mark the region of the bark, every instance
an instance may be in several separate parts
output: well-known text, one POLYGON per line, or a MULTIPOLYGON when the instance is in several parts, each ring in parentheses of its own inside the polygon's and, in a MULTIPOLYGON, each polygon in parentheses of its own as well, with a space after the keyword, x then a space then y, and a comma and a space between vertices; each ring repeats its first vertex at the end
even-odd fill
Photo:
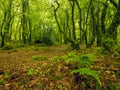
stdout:
POLYGON ((59 9, 60 5, 56 0, 57 7, 55 8, 56 7, 52 4, 51 4, 54 10, 54 14, 56 22, 58 26, 59 31, 62 33, 64 33, 61 29, 57 16, 57 10, 59 9))
POLYGON ((72 25, 72 30, 73 40, 76 40, 76 35, 75 30, 76 30, 74 18, 75 5, 75 1, 73 0, 72 3, 70 2, 72 9, 72 13, 71 11, 72 17, 71 15, 72 25))
POLYGON ((70 40, 72 36, 71 35, 71 30, 69 24, 69 17, 70 19, 67 8, 65 11, 66 15, 66 30, 68 30, 70 40))
POLYGON ((92 36, 90 36, 90 38, 89 42, 87 46, 88 47, 90 48, 93 44, 95 40, 95 26, 96 28, 95 21, 96 23, 95 18, 94 11, 94 7, 91 7, 91 20, 90 24, 91 22, 90 26, 91 24, 91 28, 90 28, 92 36))
POLYGON ((86 22, 86 28, 84 32, 85 43, 87 48, 89 47, 88 41, 87 38, 87 34, 88 24, 88 20, 90 12, 90 11, 92 4, 92 0, 90 0, 89 6, 88 7, 86 19, 85 24, 86 22))
POLYGON ((102 43, 101 42, 102 38, 100 26, 100 15, 99 11, 100 13, 100 9, 99 7, 96 13, 96 34, 97 42, 97 46, 101 46, 102 43))
POLYGON ((1 29, 0 31, 2 32, 0 32, 1 36, 1 46, 2 48, 5 44, 5 38, 7 33, 9 33, 9 32, 11 21, 13 18, 11 15, 12 1, 13 0, 9 0, 8 2, 9 4, 7 10, 3 11, 4 12, 4 16, 1 26, 0 30, 1 29))
POLYGON ((106 33, 105 22, 107 11, 108 5, 107 0, 105 4, 104 5, 103 3, 104 7, 102 11, 101 18, 101 26, 102 34, 105 34, 106 33))
POLYGON ((21 20, 22 30, 22 37, 24 44, 26 44, 28 40, 31 44, 31 30, 32 26, 31 28, 31 22, 29 17, 28 17, 30 13, 29 6, 29 0, 22 0, 22 16, 21 20))
MULTIPOLYGON (((78 49, 80 49, 79 44, 80 43, 76 43, 75 39, 77 38, 73 36, 74 39, 68 38, 65 32, 63 31, 62 30, 60 26, 60 24, 58 20, 57 13, 58 8, 59 10, 60 5, 58 1, 55 1, 55 2, 57 5, 56 9, 55 7, 52 3, 52 6, 54 10, 54 14, 56 22, 58 26, 59 31, 64 35, 68 42, 72 43, 71 44, 72 49, 80 50, 78 49)), ((75 10, 71 11, 74 12, 74 11, 75 10)), ((73 28, 75 28, 74 25, 73 28)), ((73 18, 74 20, 74 15, 73 18)), ((73 7, 73 9, 74 9, 74 8, 73 7)))

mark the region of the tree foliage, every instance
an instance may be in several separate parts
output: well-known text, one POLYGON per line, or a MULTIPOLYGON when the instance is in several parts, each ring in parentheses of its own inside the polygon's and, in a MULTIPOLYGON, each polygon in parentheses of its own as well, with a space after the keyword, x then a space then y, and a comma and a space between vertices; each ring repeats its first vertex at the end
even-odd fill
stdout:
POLYGON ((120 8, 119 10, 120 4, 120 0, 86 0, 82 1, 74 0, 46 0, 48 1, 40 0, 17 0, 19 1, 13 0, 7 0, 5 1, 1 0, 0 3, 0 32, 0 38, 1 46, 3 47, 8 42, 15 41, 19 42, 23 42, 24 44, 28 43, 32 43, 36 41, 37 40, 41 41, 41 38, 45 44, 48 39, 50 40, 48 41, 53 40, 54 42, 65 43, 71 43, 71 47, 74 49, 80 49, 79 44, 82 44, 81 43, 86 45, 86 47, 90 47, 94 44, 97 44, 97 46, 103 46, 104 48, 104 40, 108 40, 106 39, 109 38, 113 40, 113 42, 118 42, 119 34, 120 16, 119 18, 120 8))

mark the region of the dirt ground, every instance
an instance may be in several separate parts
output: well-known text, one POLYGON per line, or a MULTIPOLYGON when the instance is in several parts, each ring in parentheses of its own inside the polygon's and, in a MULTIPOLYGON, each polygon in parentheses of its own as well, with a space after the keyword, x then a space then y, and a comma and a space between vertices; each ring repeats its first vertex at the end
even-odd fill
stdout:
MULTIPOLYGON (((62 45, 62 46, 42 47, 36 47, 28 46, 30 47, 21 48, 13 50, 5 51, 7 50, 1 50, 0 53, 0 90, 81 90, 83 89, 78 89, 74 82, 74 78, 69 69, 69 68, 62 63, 53 61, 54 58, 59 56, 59 57, 66 54, 70 51, 67 46, 62 45), (36 61, 32 60, 34 59, 32 58, 37 56, 47 57, 45 59, 47 60, 36 61)), ((120 59, 118 58, 111 57, 107 56, 97 56, 96 55, 97 59, 94 65, 93 65, 90 67, 96 70, 100 70, 104 71, 101 75, 101 80, 105 90, 108 90, 108 86, 108 82, 113 82, 120 85, 120 59)), ((91 52, 91 50, 87 50, 85 51, 77 51, 77 53, 81 53, 80 54, 89 52, 90 54, 91 52)), ((113 85, 111 84, 109 84, 109 85, 113 85)), ((109 90, 113 90, 111 89, 109 89, 109 90)))

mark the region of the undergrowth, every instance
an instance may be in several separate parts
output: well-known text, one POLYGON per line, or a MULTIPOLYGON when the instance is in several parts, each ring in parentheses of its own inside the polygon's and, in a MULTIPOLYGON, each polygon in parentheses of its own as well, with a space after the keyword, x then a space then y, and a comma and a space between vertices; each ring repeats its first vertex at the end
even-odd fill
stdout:
POLYGON ((72 70, 72 73, 75 74, 84 75, 82 76, 87 75, 93 77, 97 82, 99 85, 100 86, 101 86, 101 82, 98 74, 97 75, 97 71, 93 70, 92 70, 89 68, 80 68, 78 69, 72 70))
POLYGON ((39 70, 38 72, 38 69, 29 68, 27 71, 27 75, 30 76, 30 75, 34 75, 38 74, 39 70))
POLYGON ((90 66, 90 65, 94 63, 95 56, 92 54, 87 54, 79 55, 74 52, 71 52, 66 55, 59 57, 55 58, 55 61, 64 61, 66 66, 68 66, 69 70, 70 68, 73 75, 74 75, 74 79, 76 79, 73 81, 77 82, 77 85, 78 84, 82 85, 82 83, 78 83, 78 82, 84 82, 84 88, 89 88, 94 89, 94 88, 96 85, 98 90, 102 87, 99 75, 97 72, 97 71, 91 69, 90 66), (94 83, 94 85, 91 85, 91 82, 89 80, 93 81, 93 79, 95 80, 94 83), (84 79, 87 77, 87 80, 84 79), (81 77, 82 75, 82 79, 81 77), (75 80, 77 79, 77 81, 75 80), (89 82, 89 86, 88 84, 89 82), (83 81, 84 80, 86 81, 83 81))

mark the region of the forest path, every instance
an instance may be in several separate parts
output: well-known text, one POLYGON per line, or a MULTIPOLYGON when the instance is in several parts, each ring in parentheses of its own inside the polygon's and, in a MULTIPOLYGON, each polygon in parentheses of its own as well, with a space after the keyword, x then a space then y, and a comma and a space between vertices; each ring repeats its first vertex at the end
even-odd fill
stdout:
POLYGON ((57 90, 58 87, 65 87, 69 89, 70 90, 72 83, 70 83, 70 79, 66 77, 70 76, 68 72, 69 70, 61 64, 57 63, 53 61, 53 58, 67 54, 68 50, 68 46, 64 46, 65 45, 61 46, 43 47, 36 47, 32 46, 21 48, 16 50, 12 50, 8 51, 4 50, 0 51, 0 90, 38 90, 57 90), (34 60, 33 61, 33 57, 39 57, 39 56, 44 58, 45 57, 46 59, 40 61, 34 60), (68 71, 63 74, 61 73, 60 68, 66 68, 64 69, 68 71))
MULTIPOLYGON (((21 63, 25 63, 25 62, 29 63, 29 61, 32 65, 31 60, 32 62, 32 57, 37 56, 41 56, 45 57, 44 56, 48 58, 48 60, 49 60, 55 57, 60 56, 61 56, 67 53, 67 48, 69 47, 62 45, 64 46, 59 46, 55 47, 57 46, 47 47, 33 47, 35 46, 31 47, 31 46, 25 48, 21 48, 16 50, 8 51, 0 51, 0 68, 3 68, 1 69, 5 68, 6 70, 15 65, 19 65, 21 63)), ((34 65, 34 62, 33 63, 34 65)))

